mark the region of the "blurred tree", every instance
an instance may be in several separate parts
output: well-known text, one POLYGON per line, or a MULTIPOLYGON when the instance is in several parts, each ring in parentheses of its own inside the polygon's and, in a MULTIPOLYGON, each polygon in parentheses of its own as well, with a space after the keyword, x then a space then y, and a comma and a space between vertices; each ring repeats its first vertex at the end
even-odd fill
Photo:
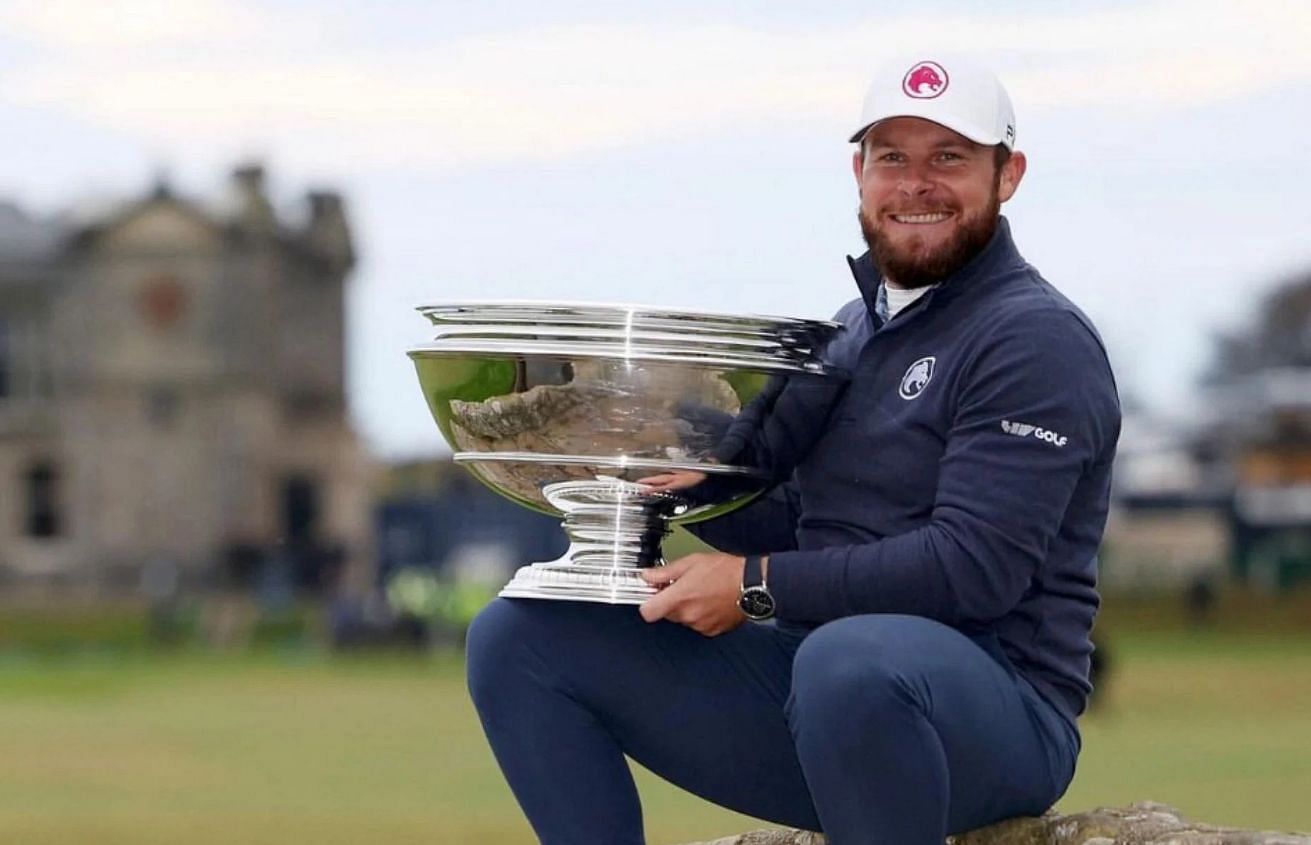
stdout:
POLYGON ((1265 297, 1258 309, 1255 320, 1242 330, 1217 336, 1214 359, 1207 375, 1207 381, 1213 383, 1223 382, 1272 368, 1311 367, 1311 269, 1280 285, 1265 297))

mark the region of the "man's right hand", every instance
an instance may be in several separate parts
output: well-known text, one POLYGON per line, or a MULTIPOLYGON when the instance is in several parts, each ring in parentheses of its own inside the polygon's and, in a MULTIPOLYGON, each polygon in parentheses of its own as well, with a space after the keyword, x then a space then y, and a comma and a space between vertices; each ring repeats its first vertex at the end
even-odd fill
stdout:
POLYGON ((731 631, 747 620, 738 603, 744 570, 744 558, 723 553, 692 553, 666 565, 641 570, 642 577, 649 584, 658 588, 658 592, 639 607, 642 618, 649 623, 666 620, 684 625, 707 637, 712 637, 731 631))

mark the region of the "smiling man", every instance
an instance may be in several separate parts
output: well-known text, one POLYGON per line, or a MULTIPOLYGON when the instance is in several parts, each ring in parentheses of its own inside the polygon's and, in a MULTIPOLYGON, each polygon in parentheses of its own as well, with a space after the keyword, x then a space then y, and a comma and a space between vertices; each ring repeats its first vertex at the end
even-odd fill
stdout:
MULTIPOLYGON (((941 845, 946 834, 1049 808, 1070 784, 1080 746, 1076 719, 1086 706, 1098 549, 1105 521, 1120 416, 1114 383, 1100 339, 1086 317, 1021 258, 1000 210, 1025 177, 1009 97, 993 74, 962 62, 915 61, 878 73, 865 100, 852 160, 868 254, 849 262, 861 296, 837 313, 846 330, 825 354, 853 376, 837 397, 782 383, 743 413, 719 449, 725 460, 758 466, 784 485, 759 504, 706 524, 698 532, 722 552, 689 556, 646 575, 661 590, 640 609, 556 602, 498 600, 477 619, 469 636, 469 685, 498 762, 543 843, 641 843, 641 813, 624 755, 706 799, 761 818, 825 832, 831 844, 941 845)), ((677 488, 701 482, 694 473, 648 479, 652 487, 677 488)))
POLYGON ((949 87, 946 71, 935 63, 919 63, 920 69, 935 64, 936 87, 914 86, 914 69, 903 83, 900 99, 887 85, 871 88, 865 107, 866 117, 903 112, 935 115, 946 124, 927 117, 897 116, 871 122, 851 138, 861 146, 852 160, 861 194, 860 225, 875 264, 890 290, 915 290, 944 280, 985 248, 999 225, 1000 204, 1012 198, 1026 170, 1025 155, 1011 150, 1016 130, 1008 99, 999 83, 992 87, 986 75, 968 76, 949 87), (972 82, 974 90, 962 90, 972 82))

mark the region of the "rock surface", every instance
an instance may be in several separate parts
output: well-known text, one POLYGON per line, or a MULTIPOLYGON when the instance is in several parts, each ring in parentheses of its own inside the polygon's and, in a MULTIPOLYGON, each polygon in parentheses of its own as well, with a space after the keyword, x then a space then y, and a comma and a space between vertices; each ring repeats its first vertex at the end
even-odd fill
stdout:
MULTIPOLYGON (((1104 808, 1068 815, 1048 814, 1040 818, 1023 818, 1010 820, 948 839, 949 845, 1311 845, 1311 836, 1293 833, 1247 831, 1193 823, 1181 818, 1175 809, 1149 801, 1122 808, 1104 808)), ((821 834, 796 830, 760 830, 716 840, 702 845, 824 845, 825 839, 821 834)))

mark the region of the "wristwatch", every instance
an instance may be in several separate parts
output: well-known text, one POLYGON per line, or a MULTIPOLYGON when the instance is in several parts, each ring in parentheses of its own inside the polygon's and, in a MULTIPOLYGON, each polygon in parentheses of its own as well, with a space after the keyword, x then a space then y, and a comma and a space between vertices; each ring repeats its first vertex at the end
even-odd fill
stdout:
POLYGON ((772 618, 775 613, 775 601, 768 588, 762 568, 762 558, 758 555, 750 555, 745 558, 743 577, 738 603, 739 608, 750 620, 761 621, 772 618))

